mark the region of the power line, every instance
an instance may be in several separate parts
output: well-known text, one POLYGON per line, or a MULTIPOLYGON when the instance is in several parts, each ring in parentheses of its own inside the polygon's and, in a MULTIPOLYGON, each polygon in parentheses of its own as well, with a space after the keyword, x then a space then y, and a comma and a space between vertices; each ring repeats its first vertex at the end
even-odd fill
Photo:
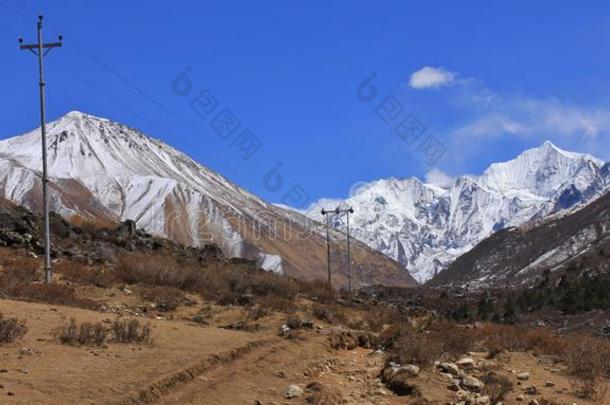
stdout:
POLYGON ((43 43, 42 34, 43 16, 39 15, 37 25, 37 43, 33 44, 23 44, 23 39, 19 37, 20 50, 29 50, 37 56, 39 69, 39 85, 40 107, 41 134, 42 150, 42 176, 43 210, 44 232, 44 260, 45 282, 50 284, 52 276, 50 252, 50 235, 49 218, 48 195, 47 158, 46 133, 45 100, 45 92, 44 69, 43 61, 45 56, 54 48, 62 46, 62 37, 60 34, 57 42, 43 43))

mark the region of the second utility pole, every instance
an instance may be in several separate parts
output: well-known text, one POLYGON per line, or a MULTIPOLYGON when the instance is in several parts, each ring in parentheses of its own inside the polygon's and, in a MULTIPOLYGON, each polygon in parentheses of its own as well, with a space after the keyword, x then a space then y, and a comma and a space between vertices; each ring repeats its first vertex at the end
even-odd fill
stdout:
POLYGON ((326 229, 327 251, 327 259, 328 281, 328 285, 332 287, 331 278, 331 264, 330 241, 330 237, 329 230, 330 226, 329 219, 329 214, 334 213, 338 213, 338 207, 337 210, 330 211, 328 210, 322 209, 321 212, 326 218, 326 229))
POLYGON ((45 282, 50 283, 52 279, 50 249, 50 231, 49 218, 48 195, 47 159, 46 136, 45 99, 45 86, 43 70, 43 60, 45 55, 53 48, 62 46, 62 37, 59 35, 59 42, 48 43, 43 44, 42 33, 43 16, 41 14, 37 24, 37 44, 23 45, 23 39, 19 38, 20 50, 29 50, 38 56, 39 72, 40 119, 41 123, 42 157, 42 177, 44 236, 44 260, 45 282))

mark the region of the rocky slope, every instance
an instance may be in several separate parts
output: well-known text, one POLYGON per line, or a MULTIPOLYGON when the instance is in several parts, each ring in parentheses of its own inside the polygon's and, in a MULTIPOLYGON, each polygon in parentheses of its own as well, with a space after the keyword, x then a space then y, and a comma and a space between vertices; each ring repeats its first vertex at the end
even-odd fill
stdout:
POLYGON ((545 273, 552 277, 557 272, 561 273, 573 268, 579 268, 584 271, 608 271, 607 258, 610 241, 610 192, 582 208, 558 214, 536 222, 499 231, 482 241, 474 248, 454 261, 447 269, 441 272, 427 284, 431 286, 467 286, 471 288, 508 287, 529 287, 545 273), (587 260, 587 266, 571 266, 572 262, 587 260))
MULTIPOLYGON (((539 147, 526 151, 511 161, 493 164, 480 176, 461 176, 439 184, 426 184, 416 178, 379 180, 362 186, 347 200, 320 200, 304 213, 318 220, 320 207, 333 208, 338 205, 351 206, 356 211, 350 218, 353 235, 370 246, 397 260, 420 282, 428 280, 482 240, 498 230, 520 225, 594 199, 606 190, 609 182, 608 165, 589 155, 564 151, 547 141, 539 147)), ((345 217, 336 217, 332 224, 337 229, 345 229, 345 217)))
MULTIPOLYGON (((215 243, 230 257, 242 257, 258 260, 260 266, 268 270, 308 279, 325 277, 326 268, 326 248, 320 225, 301 216, 264 202, 211 170, 200 165, 184 154, 127 126, 79 112, 71 112, 48 125, 48 165, 50 180, 50 208, 67 218, 77 217, 104 222, 117 222, 129 219, 151 234, 167 237, 182 244, 198 246, 215 243)), ((40 164, 41 160, 40 131, 35 130, 29 133, 0 141, 0 196, 36 211, 40 211, 41 191, 40 164)), ((386 284, 413 285, 414 281, 400 265, 357 241, 353 247, 353 269, 355 285, 370 283, 373 272, 377 281, 386 284)), ((344 237, 338 232, 332 232, 333 250, 337 252, 335 281, 342 286, 346 284, 344 237)))

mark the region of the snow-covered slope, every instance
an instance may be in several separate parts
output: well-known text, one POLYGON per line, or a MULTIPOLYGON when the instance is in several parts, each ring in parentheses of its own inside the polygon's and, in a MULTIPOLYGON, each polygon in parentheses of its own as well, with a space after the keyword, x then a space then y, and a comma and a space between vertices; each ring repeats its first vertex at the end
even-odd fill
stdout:
MULTIPOLYGON (((563 151, 548 141, 539 147, 526 151, 510 162, 492 164, 481 176, 461 176, 441 185, 423 183, 416 178, 398 179, 393 178, 376 181, 361 187, 348 200, 321 200, 311 206, 305 214, 319 220, 321 207, 332 208, 339 204, 353 207, 355 211, 350 219, 353 236, 402 263, 418 281, 423 282, 431 278, 455 259, 495 231, 541 218, 551 213, 594 199, 607 187, 608 167, 600 160, 588 155, 563 151)), ((333 227, 345 228, 345 218, 334 217, 333 227)))
MULTIPOLYGON (((218 244, 227 256, 252 258, 258 261, 261 267, 276 272, 283 272, 312 279, 324 270, 324 240, 315 231, 310 238, 296 238, 292 244, 289 238, 302 231, 304 221, 297 223, 287 211, 267 203, 247 192, 213 171, 200 165, 184 154, 157 140, 149 138, 138 131, 121 124, 75 111, 48 125, 48 168, 50 179, 51 209, 67 217, 77 216, 114 221, 132 219, 142 228, 154 234, 166 236, 187 245, 201 245, 212 242, 218 244), (290 229, 291 235, 278 236, 275 227, 290 229)), ((41 156, 40 133, 38 129, 24 135, 0 141, 0 195, 16 203, 36 210, 40 208, 40 174, 41 156)), ((356 267, 366 268, 372 260, 387 268, 388 280, 402 285, 412 283, 408 274, 396 264, 364 245, 357 246, 361 254, 356 267)), ((305 221, 307 226, 318 227, 318 224, 305 221)))

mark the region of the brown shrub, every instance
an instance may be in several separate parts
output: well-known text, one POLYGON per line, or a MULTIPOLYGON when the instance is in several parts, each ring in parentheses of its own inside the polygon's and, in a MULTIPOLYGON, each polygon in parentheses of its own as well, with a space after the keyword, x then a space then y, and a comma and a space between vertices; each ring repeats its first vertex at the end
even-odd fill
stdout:
POLYGON ((141 297, 155 304, 155 308, 161 311, 170 311, 174 310, 186 300, 184 294, 181 290, 174 287, 160 286, 156 286, 154 287, 149 287, 140 289, 139 293, 141 297))
POLYGON ((346 323, 347 318, 344 313, 343 309, 336 305, 325 305, 316 303, 312 307, 312 315, 319 320, 324 321, 330 324, 335 324, 346 323))
POLYGON ((89 235, 97 239, 101 239, 105 237, 108 233, 116 228, 116 224, 114 223, 94 218, 85 218, 79 215, 75 215, 68 219, 69 223, 78 228, 85 234, 89 235))
POLYGON ((302 320, 301 319, 298 315, 294 314, 293 314, 291 315, 290 315, 286 318, 285 325, 289 327, 291 329, 296 329, 300 328, 302 324, 302 320))
POLYGON ((32 258, 17 256, 8 256, 2 255, 0 258, 0 264, 3 269, 0 273, 0 293, 7 295, 19 284, 32 282, 38 280, 38 270, 40 266, 40 261, 32 258))
POLYGON ((109 331, 100 322, 96 323, 84 322, 79 326, 74 318, 71 318, 69 322, 58 327, 53 333, 55 337, 60 343, 75 346, 79 345, 92 346, 102 346, 106 340, 109 331))
POLYGON ((268 315, 269 311, 265 308, 258 306, 257 306, 250 308, 250 309, 247 314, 247 319, 250 320, 259 320, 259 319, 264 317, 264 316, 268 315))
POLYGON ((135 319, 116 319, 111 326, 111 331, 113 335, 113 340, 118 343, 150 343, 152 342, 150 325, 148 324, 141 326, 139 320, 135 319))
POLYGON ((99 309, 100 305, 94 301, 84 298, 77 297, 74 289, 62 284, 37 284, 21 283, 12 289, 8 295, 13 298, 29 301, 39 302, 48 304, 69 306, 88 309, 99 309))
POLYGON ((91 267, 80 263, 67 261, 61 261, 61 262, 54 264, 53 270, 57 273, 62 274, 66 280, 81 284, 93 285, 102 288, 107 288, 111 286, 115 280, 112 273, 100 267, 91 267))
POLYGON ((489 396, 491 404, 495 404, 503 401, 506 395, 511 392, 512 388, 512 384, 509 378, 495 374, 496 373, 490 373, 481 377, 481 381, 485 383, 482 394, 489 396))
POLYGON ((337 291, 328 285, 328 283, 320 280, 316 280, 312 281, 301 281, 299 284, 299 291, 304 295, 313 300, 324 304, 328 304, 336 302, 337 298, 337 291))
POLYGON ((408 317, 401 314, 398 310, 382 305, 383 306, 370 307, 365 313, 365 320, 368 326, 371 331, 378 332, 388 325, 399 325, 408 323, 409 321, 408 317))
POLYGON ((443 354, 443 343, 437 340, 430 339, 428 335, 421 333, 412 332, 405 335, 400 336, 393 344, 388 360, 400 364, 416 364, 425 367, 429 367, 433 365, 435 361, 439 360, 443 354))
POLYGON ((431 329, 419 332, 409 327, 401 326, 387 329, 381 334, 380 338, 385 345, 390 348, 390 355, 388 360, 401 364, 411 363, 426 367, 430 366, 436 361, 454 359, 472 350, 474 343, 474 338, 467 329, 456 326, 449 322, 440 322, 431 329))
POLYGON ((5 318, 1 312, 0 315, 0 344, 11 343, 20 338, 24 336, 27 332, 27 328, 25 324, 25 320, 19 320, 16 318, 5 318))

